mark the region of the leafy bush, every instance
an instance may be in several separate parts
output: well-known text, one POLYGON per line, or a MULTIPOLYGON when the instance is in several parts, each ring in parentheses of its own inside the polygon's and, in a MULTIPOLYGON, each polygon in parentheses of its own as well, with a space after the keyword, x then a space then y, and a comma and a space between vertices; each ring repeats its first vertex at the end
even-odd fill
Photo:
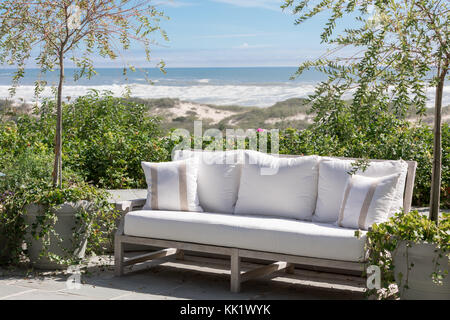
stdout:
POLYGON ((146 116, 146 110, 145 106, 131 102, 105 94, 101 95, 94 91, 88 95, 78 98, 73 104, 65 106, 64 111, 65 116, 63 124, 65 132, 64 137, 63 161, 69 166, 84 175, 86 180, 102 187, 115 188, 138 187, 144 184, 140 161, 164 161, 167 157, 167 151, 160 146, 159 139, 161 133, 159 129, 159 120, 155 118, 146 116))
MULTIPOLYGON (((420 206, 428 206, 431 186, 432 154, 433 133, 431 128, 426 125, 411 126, 406 122, 402 122, 395 130, 383 128, 379 130, 378 134, 372 133, 368 136, 357 130, 350 134, 347 140, 338 135, 332 135, 323 128, 312 127, 307 129, 301 130, 290 128, 279 132, 279 154, 302 155, 314 155, 356 158, 396 160, 400 159, 416 161, 418 165, 416 172, 415 185, 413 196, 413 205, 420 206)), ((442 207, 446 208, 450 207, 450 199, 449 195, 450 183, 450 127, 447 123, 442 128, 443 153, 442 170, 441 203, 442 207)), ((214 143, 219 147, 228 145, 225 139, 222 144, 213 138, 209 141, 203 141, 203 149, 214 143)), ((271 138, 270 131, 266 131, 268 136, 268 152, 270 152, 271 138)), ((191 147, 195 147, 193 138, 191 147)), ((248 140, 245 147, 248 148, 248 140)))
MULTIPOLYGON (((141 161, 165 161, 169 154, 166 148, 162 147, 158 119, 146 116, 146 106, 127 100, 113 97, 108 93, 101 94, 95 90, 77 99, 72 103, 63 105, 63 165, 80 174, 86 181, 98 186, 112 189, 117 188, 144 187, 145 183, 141 167, 141 161)), ((21 153, 26 149, 49 151, 53 149, 55 120, 55 106, 53 101, 45 101, 37 114, 32 116, 21 116, 16 123, 2 123, 3 127, 11 131, 3 130, 0 134, 0 145, 2 149, 0 156, 0 168, 7 163, 9 159, 21 153)))
MULTIPOLYGON (((327 133, 323 130, 318 130, 313 128, 300 131, 288 129, 280 133, 280 154, 312 154, 347 157, 396 160, 400 159, 417 161, 418 165, 416 173, 413 204, 420 206, 428 206, 431 185, 432 151, 433 136, 432 129, 425 125, 413 126, 405 125, 394 131, 387 130, 382 134, 369 138, 355 131, 353 137, 349 137, 349 141, 327 133)), ((442 170, 441 205, 446 208, 450 207, 450 199, 449 195, 450 181, 450 127, 447 123, 442 128, 443 153, 442 170)))
POLYGON ((40 154, 34 154, 30 152, 24 152, 13 161, 11 160, 8 165, 2 169, 7 175, 0 179, 0 234, 2 238, 0 242, 0 263, 17 262, 22 251, 22 243, 26 229, 24 222, 23 210, 26 204, 26 197, 30 197, 39 193, 45 180, 49 180, 51 173, 51 156, 40 154))
MULTIPOLYGON (((168 161, 173 147, 177 142, 171 140, 170 135, 163 135, 159 128, 159 119, 147 116, 148 106, 138 103, 139 99, 128 99, 114 98, 108 93, 93 91, 64 106, 63 155, 64 167, 78 173, 86 181, 103 188, 146 188, 140 161, 168 161)), ((414 160, 418 162, 413 201, 414 205, 427 206, 429 201, 432 161, 432 131, 429 126, 418 122, 414 125, 388 114, 373 115, 372 121, 359 120, 344 113, 336 119, 327 123, 317 122, 307 129, 301 130, 291 128, 280 131, 280 153, 285 154, 305 155, 312 154, 361 158, 414 160)), ((47 100, 37 114, 19 116, 16 122, 6 121, 0 122, 0 172, 13 159, 26 151, 30 152, 50 154, 53 149, 54 135, 54 104, 47 100)), ((441 204, 445 207, 450 207, 450 126, 444 123, 442 128, 443 156, 441 204)), ((211 142, 203 142, 203 148, 211 142)))

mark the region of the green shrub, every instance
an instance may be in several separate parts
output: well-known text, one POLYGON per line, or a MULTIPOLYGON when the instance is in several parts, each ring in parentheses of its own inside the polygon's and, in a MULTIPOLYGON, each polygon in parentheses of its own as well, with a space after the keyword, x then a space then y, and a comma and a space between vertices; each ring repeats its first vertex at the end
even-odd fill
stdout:
MULTIPOLYGON (((347 141, 327 133, 323 128, 317 130, 314 126, 308 129, 301 130, 290 128, 280 131, 279 138, 279 154, 302 155, 314 155, 370 159, 377 159, 396 160, 400 159, 416 161, 418 164, 416 172, 413 200, 413 205, 420 206, 428 206, 431 186, 432 154, 433 134, 432 129, 426 125, 411 126, 406 123, 393 131, 387 130, 378 136, 374 135, 370 138, 358 132, 354 133, 352 138, 347 141)), ((442 130, 443 152, 442 171, 441 204, 444 208, 450 208, 450 199, 449 195, 450 183, 450 128, 449 124, 443 124, 442 130)), ((270 152, 271 138, 269 132, 268 137, 268 152, 270 152)), ((203 142, 203 149, 215 141, 203 142)), ((225 139, 222 146, 226 146, 225 139)))
MULTIPOLYGON (((81 174, 85 180, 98 186, 112 189, 117 188, 144 187, 145 183, 141 167, 141 161, 164 161, 168 155, 167 151, 160 146, 160 140, 159 119, 146 116, 146 106, 127 100, 113 97, 108 93, 101 94, 96 91, 92 91, 88 94, 78 98, 72 103, 63 105, 63 165, 81 174)), ((41 136, 41 142, 50 149, 53 144, 54 136, 54 102, 46 101, 41 108, 38 119, 33 122, 45 132, 41 136)))
MULTIPOLYGON (((396 160, 400 159, 417 161, 418 164, 416 174, 413 198, 413 204, 419 206, 429 206, 431 182, 433 133, 431 128, 425 124, 418 126, 404 126, 393 132, 387 132, 375 139, 368 139, 363 136, 353 139, 348 144, 340 139, 312 128, 300 131, 292 129, 287 129, 280 134, 280 154, 312 154, 347 157, 396 160)), ((446 208, 450 207, 450 199, 449 195, 450 181, 450 128, 449 124, 443 124, 442 129, 443 152, 441 198, 441 205, 446 208)))
POLYGON ((2 238, 0 242, 0 263, 17 262, 22 251, 21 245, 24 238, 26 227, 24 223, 23 210, 26 204, 25 197, 37 195, 45 184, 50 180, 52 170, 51 165, 52 157, 44 154, 35 154, 29 151, 25 151, 13 159, 10 159, 7 166, 3 167, 3 171, 6 175, 0 178, 0 234, 2 238))
MULTIPOLYGON (((139 103, 139 99, 113 98, 110 93, 91 92, 64 106, 63 139, 63 163, 66 168, 78 173, 85 181, 103 188, 145 188, 146 184, 140 163, 144 161, 169 161, 172 149, 177 143, 161 132, 159 119, 147 116, 148 106, 139 103)), ((362 123, 344 115, 335 121, 326 124, 318 122, 307 129, 301 130, 291 128, 280 131, 280 154, 308 154, 377 159, 395 159, 414 160, 418 162, 413 200, 414 205, 427 206, 429 201, 432 161, 432 142, 433 134, 430 126, 418 122, 415 126, 386 114, 373 116, 373 121, 362 123)), ((38 154, 52 154, 54 139, 54 103, 46 101, 37 115, 21 115, 15 122, 5 121, 0 122, 0 171, 12 161, 26 151, 38 154)), ((444 123, 442 127, 443 157, 441 201, 443 207, 450 207, 449 191, 450 187, 450 126, 444 123)), ((212 142, 203 142, 203 148, 212 142)), ((169 99, 162 102, 169 104, 169 99)))
MULTIPOLYGON (((165 147, 159 125, 159 119, 146 116, 147 107, 129 100, 112 97, 109 92, 101 94, 96 91, 92 91, 88 94, 78 98, 74 101, 63 106, 63 166, 81 175, 85 181, 104 188, 118 188, 145 187, 145 182, 141 167, 141 161, 166 161, 170 155, 169 149, 165 147)), ((0 171, 4 171, 11 161, 26 152, 52 154, 54 142, 55 115, 55 106, 53 101, 46 100, 36 114, 19 116, 15 122, 4 120, 0 122, 0 171)))
POLYGON ((156 162, 165 160, 167 156, 166 150, 160 147, 159 140, 161 133, 159 129, 159 120, 145 115, 146 109, 143 105, 130 102, 105 94, 100 96, 96 91, 79 98, 71 105, 66 106, 64 112, 65 116, 63 125, 65 129, 64 142, 64 163, 74 169, 83 173, 87 180, 102 187, 115 188, 122 188, 144 186, 144 180, 141 167, 141 161, 152 161, 156 162))

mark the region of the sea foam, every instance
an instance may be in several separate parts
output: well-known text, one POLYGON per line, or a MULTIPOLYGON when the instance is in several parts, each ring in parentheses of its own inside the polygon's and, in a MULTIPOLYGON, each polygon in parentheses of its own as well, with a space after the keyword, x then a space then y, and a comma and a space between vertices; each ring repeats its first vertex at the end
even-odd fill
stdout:
MULTIPOLYGON (((142 98, 177 98, 184 100, 200 103, 220 105, 232 105, 266 107, 291 98, 305 98, 314 92, 316 84, 310 82, 300 83, 295 84, 269 85, 212 85, 204 84, 188 86, 176 86, 154 85, 134 83, 127 86, 131 89, 131 96, 142 98)), ((68 85, 64 86, 63 97, 72 99, 85 94, 91 89, 102 91, 110 91, 115 96, 122 96, 126 91, 127 85, 121 84, 110 84, 106 85, 68 85)), ((26 102, 34 102, 34 86, 26 85, 17 88, 14 100, 22 100, 26 102)), ((444 88, 443 106, 450 105, 450 86, 444 88)), ((0 98, 4 99, 9 97, 9 90, 10 86, 0 85, 0 98)), ((430 88, 427 93, 429 107, 433 106, 435 93, 434 88, 430 88)), ((52 97, 53 95, 50 87, 46 87, 40 98, 52 97)))

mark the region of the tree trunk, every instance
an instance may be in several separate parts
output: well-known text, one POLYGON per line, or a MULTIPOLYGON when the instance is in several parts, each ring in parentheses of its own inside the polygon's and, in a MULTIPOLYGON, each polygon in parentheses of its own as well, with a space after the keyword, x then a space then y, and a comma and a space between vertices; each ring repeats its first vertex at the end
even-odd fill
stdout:
POLYGON ((439 81, 436 87, 435 105, 434 126, 434 135, 433 156, 432 179, 431 186, 429 218, 437 223, 439 219, 440 199, 441 176, 442 162, 442 149, 441 116, 443 92, 443 87, 448 69, 448 65, 445 66, 439 76, 439 81))
POLYGON ((60 69, 59 82, 57 94, 57 102, 56 109, 57 113, 55 139, 55 156, 53 172, 53 183, 54 187, 62 187, 62 94, 64 78, 64 58, 62 50, 59 56, 59 67, 60 69))

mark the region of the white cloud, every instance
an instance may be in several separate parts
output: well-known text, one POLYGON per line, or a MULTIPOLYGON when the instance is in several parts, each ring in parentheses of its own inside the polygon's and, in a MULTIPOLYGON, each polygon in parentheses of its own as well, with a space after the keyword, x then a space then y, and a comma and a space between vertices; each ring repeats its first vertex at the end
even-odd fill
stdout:
POLYGON ((257 37, 264 36, 273 35, 276 33, 248 33, 244 34, 224 34, 212 35, 208 35, 198 36, 194 38, 210 39, 214 39, 233 38, 240 38, 257 37))
POLYGON ((264 48, 268 48, 273 46, 269 45, 252 45, 246 42, 245 42, 240 45, 233 48, 236 49, 247 49, 264 48))
POLYGON ((281 0, 212 0, 213 2, 217 2, 229 4, 234 6, 250 8, 260 8, 278 11, 282 12, 280 6, 285 2, 281 0))
POLYGON ((189 1, 173 0, 164 0, 156 3, 156 6, 163 6, 176 8, 185 7, 196 5, 196 3, 188 2, 189 1))

